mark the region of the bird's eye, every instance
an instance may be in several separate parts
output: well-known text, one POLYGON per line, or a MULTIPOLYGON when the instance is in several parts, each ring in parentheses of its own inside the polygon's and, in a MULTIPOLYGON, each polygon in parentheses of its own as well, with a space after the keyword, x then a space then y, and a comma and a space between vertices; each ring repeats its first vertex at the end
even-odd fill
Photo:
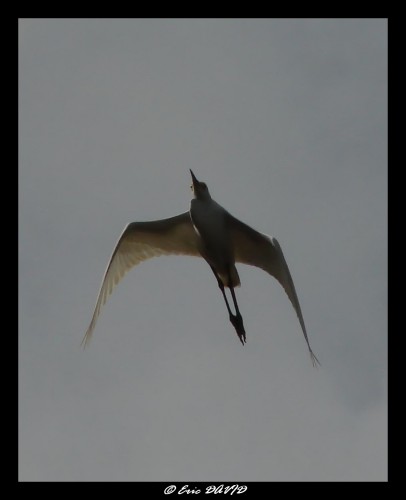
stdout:
POLYGON ((190 188, 193 192, 193 184, 192 185, 191 183, 190 188))

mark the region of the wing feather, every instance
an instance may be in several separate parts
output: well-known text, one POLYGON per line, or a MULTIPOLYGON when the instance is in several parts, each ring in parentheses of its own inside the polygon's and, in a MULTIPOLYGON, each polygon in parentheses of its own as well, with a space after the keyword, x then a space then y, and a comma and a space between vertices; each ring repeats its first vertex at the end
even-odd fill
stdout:
POLYGON ((120 237, 105 272, 92 319, 83 339, 82 343, 85 347, 90 340, 102 307, 114 288, 131 268, 148 259, 162 255, 181 254, 181 255, 200 256, 197 246, 197 236, 190 219, 189 211, 167 219, 145 222, 134 222, 127 225, 120 237))
POLYGON ((291 275, 286 261, 279 243, 276 239, 259 232, 229 214, 235 261, 237 262, 255 266, 264 270, 272 276, 277 279, 284 289, 290 300, 296 312, 314 365, 320 364, 312 350, 309 341, 299 301, 291 275))

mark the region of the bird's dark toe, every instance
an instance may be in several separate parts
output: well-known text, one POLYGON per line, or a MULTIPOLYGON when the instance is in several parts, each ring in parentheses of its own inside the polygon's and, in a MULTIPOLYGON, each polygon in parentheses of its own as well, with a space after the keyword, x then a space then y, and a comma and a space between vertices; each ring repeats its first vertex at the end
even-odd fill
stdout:
POLYGON ((230 321, 234 327, 239 338, 243 346, 246 342, 246 336, 242 318, 240 314, 238 315, 234 315, 230 314, 230 321))

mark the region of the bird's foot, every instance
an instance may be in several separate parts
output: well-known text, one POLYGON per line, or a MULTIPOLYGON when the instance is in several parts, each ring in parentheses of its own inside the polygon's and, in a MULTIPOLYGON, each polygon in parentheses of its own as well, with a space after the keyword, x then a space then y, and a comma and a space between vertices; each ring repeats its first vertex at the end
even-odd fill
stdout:
POLYGON ((230 321, 233 325, 240 340, 243 346, 246 342, 246 335, 241 314, 237 314, 237 315, 230 314, 230 321))

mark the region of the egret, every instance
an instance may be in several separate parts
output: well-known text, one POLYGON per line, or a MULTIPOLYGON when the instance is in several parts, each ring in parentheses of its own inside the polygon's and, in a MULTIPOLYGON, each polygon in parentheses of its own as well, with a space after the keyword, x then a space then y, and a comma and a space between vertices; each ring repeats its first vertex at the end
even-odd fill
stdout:
POLYGON ((246 333, 234 289, 240 286, 240 280, 235 263, 241 263, 261 268, 275 278, 283 287, 295 310, 306 341, 313 365, 320 364, 310 346, 300 305, 292 278, 281 248, 277 240, 257 231, 234 217, 212 198, 205 183, 199 181, 190 169, 192 180, 191 188, 194 196, 191 202, 189 211, 170 218, 144 222, 133 222, 127 225, 119 239, 106 269, 92 318, 82 342, 84 347, 89 343, 102 307, 114 288, 129 270, 143 261, 162 255, 183 255, 203 257, 209 265, 215 276, 226 305, 230 320, 243 346, 246 342, 246 333), (231 309, 224 289, 229 287, 235 310, 235 315, 231 309))

